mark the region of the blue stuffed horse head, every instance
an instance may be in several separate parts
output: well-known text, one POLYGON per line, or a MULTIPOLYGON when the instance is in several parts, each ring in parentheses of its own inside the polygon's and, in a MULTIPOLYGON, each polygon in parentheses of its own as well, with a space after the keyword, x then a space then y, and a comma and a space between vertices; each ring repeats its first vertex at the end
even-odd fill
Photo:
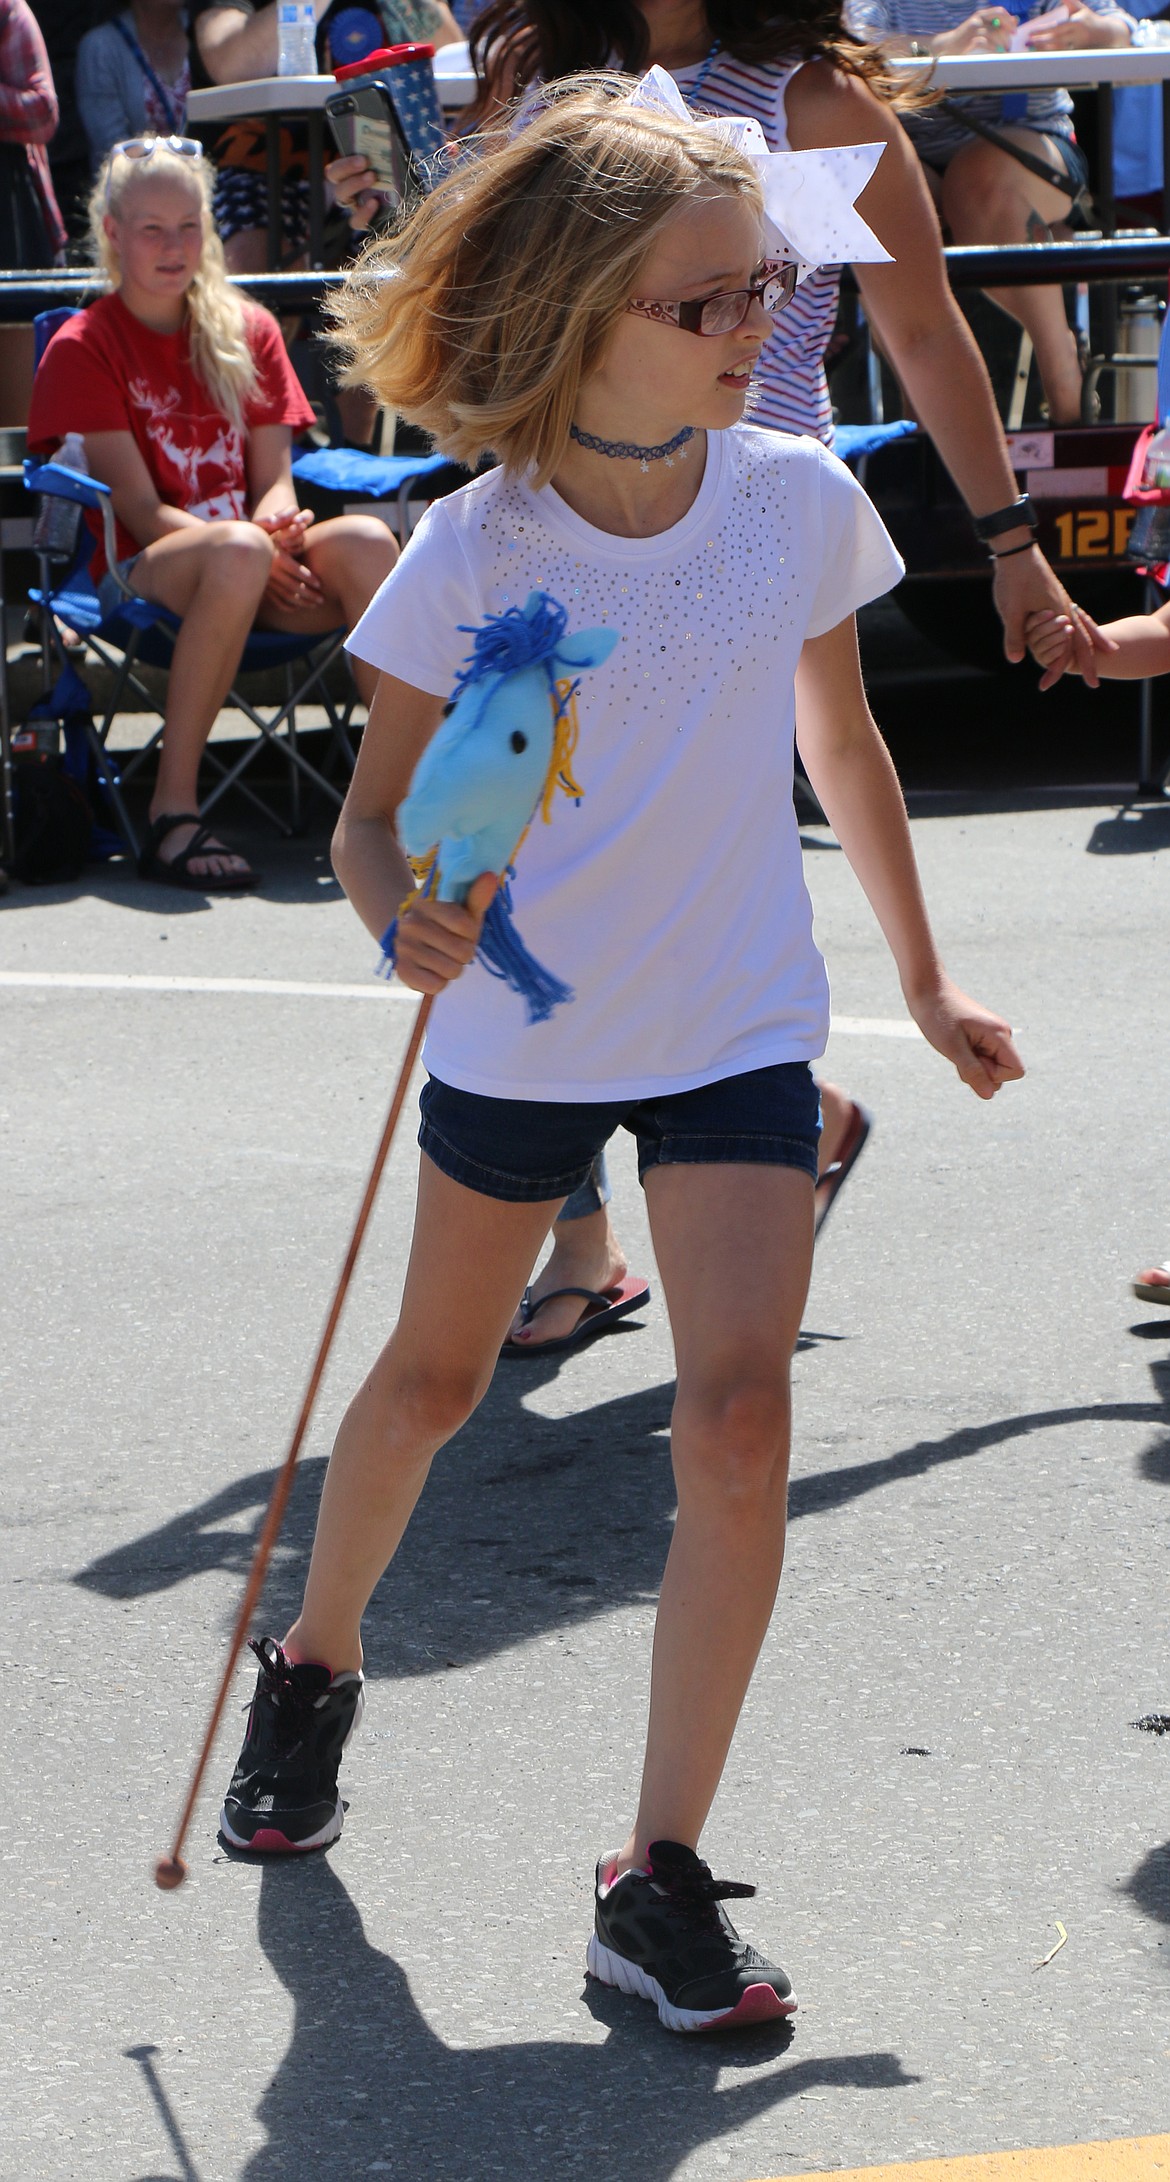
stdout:
POLYGON ((557 728, 565 709, 557 689, 558 682, 605 662, 618 640, 618 632, 607 627, 567 636, 565 609, 547 594, 534 590, 523 609, 512 608, 473 631, 474 649, 457 682, 452 708, 420 760, 398 815, 400 837, 407 854, 418 861, 437 849, 438 880, 433 890, 440 900, 462 901, 474 878, 487 871, 503 874, 547 789, 558 745, 557 728))

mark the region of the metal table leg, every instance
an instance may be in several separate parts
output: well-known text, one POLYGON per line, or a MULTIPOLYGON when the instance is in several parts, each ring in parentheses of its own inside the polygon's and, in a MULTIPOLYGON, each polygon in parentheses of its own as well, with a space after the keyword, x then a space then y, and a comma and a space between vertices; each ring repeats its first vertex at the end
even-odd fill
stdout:
POLYGON ((319 110, 308 114, 309 229, 309 255, 312 269, 319 270, 323 265, 324 196, 325 191, 324 168, 324 116, 319 110))
POLYGON ((267 269, 274 272, 280 269, 282 246, 282 192, 280 166, 280 116, 270 113, 265 118, 266 140, 266 173, 268 200, 267 246, 267 269))

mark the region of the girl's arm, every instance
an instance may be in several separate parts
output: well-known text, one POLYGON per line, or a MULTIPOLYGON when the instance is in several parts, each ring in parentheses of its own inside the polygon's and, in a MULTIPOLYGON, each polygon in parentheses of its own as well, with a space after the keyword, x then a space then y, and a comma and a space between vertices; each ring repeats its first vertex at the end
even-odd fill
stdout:
MULTIPOLYGON (((421 756, 444 715, 444 700, 384 673, 379 680, 350 786, 332 841, 332 859, 336 876, 371 935, 381 939, 416 882, 397 840, 395 818, 421 756)), ((476 880, 464 905, 423 901, 400 919, 395 942, 396 972, 403 983, 422 993, 437 993, 466 967, 474 955, 484 914, 496 890, 496 875, 487 874, 476 880)))
POLYGON ((303 559, 306 532, 314 520, 313 512, 298 509, 291 469, 291 428, 285 425, 265 425, 248 431, 245 459, 253 521, 271 537, 277 550, 264 598, 285 610, 320 603, 324 596, 321 584, 303 559))
POLYGON ((290 517, 299 514, 291 468, 292 433, 290 426, 270 424, 249 430, 246 441, 245 462, 253 521, 259 521, 276 516, 290 517))
POLYGON ((200 517, 162 502, 138 446, 129 431, 85 433, 84 442, 91 475, 110 486, 115 515, 142 548, 182 528, 201 527, 200 517))
MULTIPOLYGON (((1113 653, 1097 662, 1100 675, 1112 679, 1145 679, 1170 673, 1170 602, 1149 615, 1130 616, 1103 627, 1102 634, 1108 636, 1116 647, 1113 653)), ((1072 658, 1072 635, 1067 617, 1059 613, 1040 613, 1030 618, 1027 631, 1029 647, 1046 673, 1039 687, 1044 688, 1066 671, 1080 671, 1072 658)))
POLYGON ((861 678, 853 616, 830 631, 804 643, 797 674, 797 730, 802 761, 836 835, 869 900, 894 957, 908 1009, 929 1042, 954 1064, 962 1079, 983 1099, 990 1099, 1004 1081, 1024 1075, 1007 1022, 966 997, 947 977, 931 932, 912 846, 905 806, 893 765, 867 704, 861 678))
MULTIPOLYGON (((858 201, 858 209, 894 257, 894 263, 857 266, 856 275, 868 316, 915 408, 973 516, 987 514, 1014 503, 1018 489, 986 367, 947 281, 938 223, 917 155, 894 113, 863 84, 819 61, 798 70, 785 99, 792 147, 795 151, 829 145, 884 141, 886 147, 873 176, 858 201)), ((1038 548, 1000 560, 994 571, 994 599, 1004 625, 1004 654, 1015 664, 1025 657, 1024 625, 1027 614, 1047 609, 1067 613, 1078 631, 1078 662, 1087 682, 1096 683, 1096 659, 1104 648, 1091 618, 1078 611, 1038 548)), ((1024 525, 995 539, 996 554, 1027 542, 1032 533, 1024 525)))

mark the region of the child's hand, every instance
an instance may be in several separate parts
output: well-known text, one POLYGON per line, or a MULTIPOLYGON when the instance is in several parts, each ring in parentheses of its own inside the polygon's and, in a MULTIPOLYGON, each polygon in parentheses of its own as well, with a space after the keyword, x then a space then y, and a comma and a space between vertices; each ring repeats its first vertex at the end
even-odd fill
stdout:
POLYGON ((1025 623, 1025 641, 1036 662, 1045 670, 1039 686, 1042 691, 1052 687, 1067 671, 1079 672, 1075 654, 1075 630, 1071 619, 1068 615, 1052 610, 1030 613, 1025 623))
POLYGON ((1012 1042, 1011 1027, 1003 1019, 971 1000, 947 978, 926 996, 907 999, 910 1011, 927 1041, 955 1066, 962 1080, 980 1097, 989 1101, 1005 1081, 1022 1078, 1026 1072, 1012 1042))
POLYGON ((499 884, 496 875, 482 874, 471 884, 465 905, 422 899, 399 918, 394 946, 396 974, 405 985, 419 992, 437 994, 461 974, 475 955, 484 918, 499 884))

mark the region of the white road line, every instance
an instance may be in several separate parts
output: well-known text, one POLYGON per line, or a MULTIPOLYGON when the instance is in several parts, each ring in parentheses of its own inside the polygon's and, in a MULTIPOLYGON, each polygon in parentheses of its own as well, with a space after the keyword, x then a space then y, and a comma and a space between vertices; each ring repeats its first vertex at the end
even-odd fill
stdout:
POLYGON ((831 1034, 903 1040, 923 1041, 918 1027, 908 1018, 881 1018, 850 1016, 834 1014, 831 1019, 831 1034))
MULTIPOLYGON (((187 993, 353 1000, 413 1002, 419 997, 408 988, 373 977, 365 984, 347 984, 238 977, 228 978, 143 974, 0 970, 0 988, 124 992, 187 993)), ((921 1039, 917 1027, 907 1019, 835 1015, 831 1025, 833 1034, 892 1039, 921 1039)))
POLYGON ((406 988, 372 977, 366 985, 244 978, 189 977, 147 974, 0 971, 0 987, 93 991, 228 994, 281 997, 351 999, 381 1002, 388 1000, 415 1000, 418 996, 406 988))

